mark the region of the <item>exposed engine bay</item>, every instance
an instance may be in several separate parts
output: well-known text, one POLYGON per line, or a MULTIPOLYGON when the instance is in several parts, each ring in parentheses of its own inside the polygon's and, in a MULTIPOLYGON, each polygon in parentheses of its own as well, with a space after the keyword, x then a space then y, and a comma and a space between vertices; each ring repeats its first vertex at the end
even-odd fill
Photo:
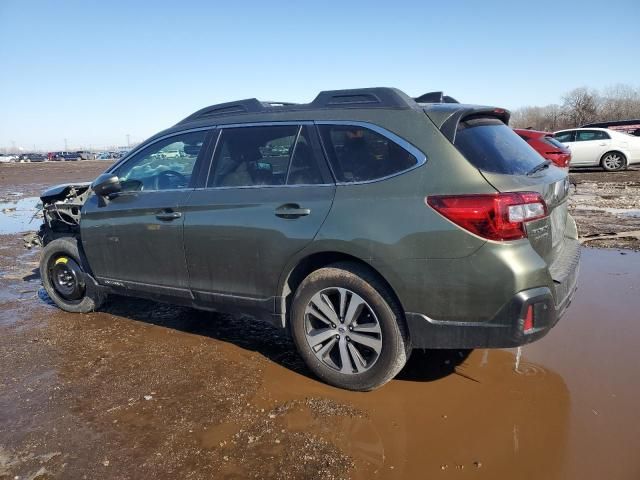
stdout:
POLYGON ((41 196, 42 204, 43 222, 38 233, 43 245, 45 245, 54 239, 63 236, 78 235, 82 207, 91 193, 90 183, 77 183, 79 184, 62 185, 48 189, 41 196))

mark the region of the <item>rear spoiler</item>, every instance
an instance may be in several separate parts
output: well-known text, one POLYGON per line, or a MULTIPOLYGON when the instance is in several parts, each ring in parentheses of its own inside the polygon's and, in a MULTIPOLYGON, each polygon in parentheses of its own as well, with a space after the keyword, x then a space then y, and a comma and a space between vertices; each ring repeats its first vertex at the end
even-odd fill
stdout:
POLYGON ((498 119, 508 125, 510 117, 510 112, 505 109, 488 106, 484 106, 446 103, 436 104, 421 105, 425 113, 441 132, 453 143, 455 139, 455 135, 460 122, 466 119, 476 117, 493 117, 498 119))

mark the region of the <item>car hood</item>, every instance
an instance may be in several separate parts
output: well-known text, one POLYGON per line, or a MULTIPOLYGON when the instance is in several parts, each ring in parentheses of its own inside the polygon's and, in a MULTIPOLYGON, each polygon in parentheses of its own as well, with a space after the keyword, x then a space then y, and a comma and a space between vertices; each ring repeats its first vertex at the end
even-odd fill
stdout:
POLYGON ((51 187, 47 189, 41 193, 40 197, 43 202, 49 201, 56 200, 60 198, 64 198, 67 194, 72 188, 79 189, 85 189, 90 187, 91 182, 75 182, 67 184, 62 184, 55 186, 51 187))

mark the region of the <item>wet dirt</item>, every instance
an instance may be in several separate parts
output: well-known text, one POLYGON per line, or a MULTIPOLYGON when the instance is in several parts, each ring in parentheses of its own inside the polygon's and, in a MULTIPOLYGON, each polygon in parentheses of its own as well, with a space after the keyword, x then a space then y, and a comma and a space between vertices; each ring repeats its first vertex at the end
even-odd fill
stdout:
POLYGON ((322 384, 306 370, 285 333, 271 326, 244 318, 115 297, 99 312, 83 315, 65 313, 53 306, 41 288, 37 270, 39 250, 24 251, 20 236, 0 234, 0 479, 165 478, 323 478, 399 478, 640 479, 640 424, 637 413, 640 367, 637 345, 640 340, 640 253, 584 248, 577 296, 566 315, 546 338, 518 350, 415 351, 401 375, 382 388, 370 393, 345 392, 322 384))
POLYGON ((599 169, 583 169, 572 171, 570 177, 573 186, 570 201, 570 212, 577 222, 582 242, 587 246, 607 248, 623 248, 640 251, 640 167, 634 166, 625 171, 617 172, 604 172, 599 169))

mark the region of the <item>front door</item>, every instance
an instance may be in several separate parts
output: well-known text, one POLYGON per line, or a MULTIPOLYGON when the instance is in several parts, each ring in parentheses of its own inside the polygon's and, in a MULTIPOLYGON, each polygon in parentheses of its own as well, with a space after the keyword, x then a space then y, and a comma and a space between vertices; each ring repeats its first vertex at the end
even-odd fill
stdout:
POLYGON ((83 247, 94 275, 100 282, 111 286, 171 295, 189 296, 188 279, 183 244, 183 229, 184 217, 181 208, 194 188, 196 165, 203 161, 207 131, 201 130, 179 134, 161 139, 144 148, 111 172, 119 177, 123 190, 109 200, 105 207, 100 205, 95 195, 88 200, 83 208, 80 225, 83 247))
POLYGON ((280 124, 278 125, 223 128, 218 141, 206 188, 195 190, 183 209, 185 213, 185 245, 191 288, 196 299, 203 304, 224 304, 227 309, 235 304, 246 311, 254 306, 272 311, 279 277, 288 260, 312 241, 330 210, 335 190, 326 164, 319 154, 319 142, 313 125, 280 124))

